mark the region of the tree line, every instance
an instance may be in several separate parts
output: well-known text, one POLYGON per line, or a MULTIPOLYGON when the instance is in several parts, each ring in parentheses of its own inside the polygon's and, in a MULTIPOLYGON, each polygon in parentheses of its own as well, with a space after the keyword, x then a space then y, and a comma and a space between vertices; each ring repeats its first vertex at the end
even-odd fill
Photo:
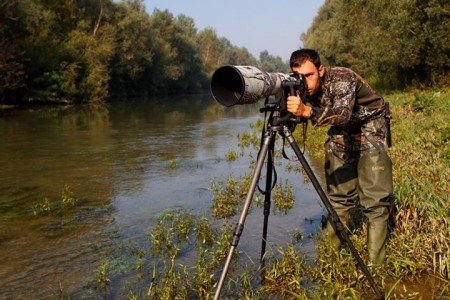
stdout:
POLYGON ((184 15, 174 16, 168 11, 155 10, 151 15, 146 12, 142 0, 124 0, 117 2, 110 0, 0 0, 0 102, 12 103, 38 101, 103 102, 116 97, 125 98, 158 94, 179 94, 205 91, 209 89, 209 79, 216 68, 224 64, 250 64, 286 70, 287 66, 279 57, 274 57, 264 50, 259 61, 245 48, 233 46, 228 39, 218 36, 213 28, 206 28, 200 31, 196 27, 193 19, 184 15))
MULTIPOLYGON (((148 14, 141 0, 66 0, 62 1, 44 0, 0 0, 0 102, 15 103, 34 100, 47 101, 103 102, 116 97, 125 98, 158 94, 185 94, 209 90, 209 80, 215 69, 224 64, 255 65, 268 72, 289 72, 287 63, 263 50, 256 59, 245 47, 235 47, 227 38, 218 36, 213 28, 197 29, 193 19, 184 15, 175 16, 168 11, 154 10, 152 14, 148 14)), ((404 88, 412 85, 425 87, 450 84, 450 1, 443 0, 326 0, 319 10, 310 28, 299 36, 305 47, 315 48, 320 52, 324 64, 347 66, 360 73, 373 84, 387 88, 404 88)))
POLYGON ((311 26, 306 33, 301 34, 301 39, 305 46, 319 50, 326 64, 351 67, 363 75, 374 84, 387 88, 422 87, 429 87, 438 85, 445 86, 450 84, 450 1, 446 0, 326 0, 319 10, 311 26))

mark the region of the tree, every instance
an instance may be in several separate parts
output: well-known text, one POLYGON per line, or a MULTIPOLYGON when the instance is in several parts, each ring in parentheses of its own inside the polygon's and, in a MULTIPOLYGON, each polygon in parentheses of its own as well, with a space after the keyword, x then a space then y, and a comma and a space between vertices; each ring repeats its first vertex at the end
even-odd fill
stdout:
POLYGON ((199 32, 197 39, 198 47, 201 59, 202 59, 205 71, 210 79, 216 69, 225 64, 238 65, 256 65, 257 61, 249 51, 244 47, 240 48, 232 45, 228 39, 223 37, 218 37, 214 29, 212 28, 206 28, 199 32))
POLYGON ((423 29, 422 34, 424 35, 423 39, 428 48, 427 54, 424 60, 425 64, 429 70, 429 76, 432 82, 439 82, 443 85, 450 85, 450 18, 450 2, 446 0, 429 0, 427 8, 424 8, 426 22, 423 25, 423 29), (441 72, 434 72, 431 70, 441 70, 441 72))
POLYGON ((17 18, 17 1, 14 0, 0 1, 0 49, 3 49, 0 52, 0 100, 5 100, 6 97, 9 97, 25 86, 26 75, 24 71, 24 67, 21 58, 21 51, 14 43, 14 36, 18 29, 17 24, 20 24, 17 18))
POLYGON ((203 67, 201 59, 199 55, 199 50, 196 42, 197 30, 193 19, 184 15, 179 15, 175 20, 175 33, 171 36, 170 43, 176 49, 177 53, 175 60, 178 67, 178 77, 171 82, 171 88, 183 92, 197 90, 203 88, 206 81, 203 71, 203 67))
POLYGON ((415 82, 429 84, 436 83, 437 79, 448 74, 450 53, 448 32, 450 28, 450 10, 448 1, 440 0, 361 0, 357 1, 345 0, 327 0, 320 9, 311 26, 301 37, 305 46, 317 49, 321 54, 325 63, 351 67, 361 73, 373 83, 381 84, 386 87, 405 87, 415 82))
POLYGON ((147 70, 152 68, 155 55, 159 46, 159 40, 155 38, 156 34, 151 26, 151 21, 140 0, 131 0, 133 1, 120 2, 116 8, 112 19, 116 32, 115 34, 116 46, 111 64, 111 91, 113 95, 127 95, 131 96, 141 94, 148 85, 149 79, 146 75, 147 70))
POLYGON ((209 86, 208 77, 220 66, 226 64, 248 64, 255 65, 259 62, 244 48, 234 47, 226 37, 218 37, 211 27, 198 32, 193 19, 184 15, 174 16, 168 11, 155 10, 151 16, 146 13, 142 0, 66 0, 62 1, 44 0, 0 0, 0 101, 15 95, 19 99, 35 99, 41 101, 54 101, 69 100, 77 102, 103 102, 114 96, 129 97, 150 94, 187 93, 207 90, 209 86))
POLYGON ((277 56, 276 57, 269 54, 267 50, 265 50, 260 53, 259 60, 259 67, 263 70, 267 72, 276 72, 289 73, 290 69, 288 64, 282 61, 281 57, 277 56))
POLYGON ((220 66, 227 63, 230 44, 228 40, 224 39, 220 39, 213 28, 205 28, 204 30, 200 31, 198 35, 197 40, 199 47, 199 51, 201 59, 202 59, 205 71, 210 78, 214 71, 220 66))
POLYGON ((101 1, 90 4, 94 5, 87 10, 91 14, 84 15, 83 19, 78 21, 76 27, 67 34, 67 39, 65 42, 65 46, 68 56, 61 62, 62 86, 67 87, 63 91, 64 96, 88 102, 104 102, 109 95, 109 81, 111 77, 110 63, 113 57, 116 46, 115 38, 116 34, 115 26, 111 25, 110 22, 114 6, 110 2, 105 2, 101 1), (99 19, 104 20, 99 24, 99 19), (99 14, 103 15, 100 19, 99 14))

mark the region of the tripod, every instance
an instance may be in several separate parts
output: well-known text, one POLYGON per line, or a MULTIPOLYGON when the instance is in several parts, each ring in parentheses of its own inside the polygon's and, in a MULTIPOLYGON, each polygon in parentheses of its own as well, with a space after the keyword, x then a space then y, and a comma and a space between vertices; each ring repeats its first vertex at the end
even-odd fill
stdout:
MULTIPOLYGON (((242 233, 244 228, 244 225, 256 187, 260 178, 261 172, 266 156, 270 156, 267 165, 267 176, 266 187, 268 192, 270 190, 272 169, 271 158, 271 151, 274 145, 274 141, 277 133, 282 134, 286 138, 312 183, 328 212, 334 228, 340 239, 347 244, 358 265, 364 274, 378 298, 384 299, 384 296, 375 282, 369 270, 362 260, 347 233, 345 228, 331 204, 314 173, 292 135, 292 132, 286 124, 293 121, 285 121, 286 117, 273 116, 273 112, 268 123, 268 130, 265 134, 258 157, 251 182, 247 193, 242 212, 236 225, 230 247, 221 276, 218 283, 214 299, 218 300, 229 268, 234 251, 238 245, 242 233)), ((266 239, 269 212, 270 208, 270 193, 267 193, 264 205, 264 219, 263 238, 261 256, 261 263, 264 264, 265 243, 266 239)))

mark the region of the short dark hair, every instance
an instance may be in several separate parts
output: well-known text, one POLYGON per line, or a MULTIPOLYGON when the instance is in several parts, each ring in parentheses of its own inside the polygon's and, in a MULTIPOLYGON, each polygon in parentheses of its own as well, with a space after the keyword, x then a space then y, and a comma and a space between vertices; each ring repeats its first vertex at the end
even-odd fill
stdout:
POLYGON ((319 68, 321 64, 320 57, 317 51, 312 49, 303 48, 295 51, 291 54, 290 61, 290 68, 297 67, 301 66, 305 61, 310 61, 317 67, 315 68, 319 68))

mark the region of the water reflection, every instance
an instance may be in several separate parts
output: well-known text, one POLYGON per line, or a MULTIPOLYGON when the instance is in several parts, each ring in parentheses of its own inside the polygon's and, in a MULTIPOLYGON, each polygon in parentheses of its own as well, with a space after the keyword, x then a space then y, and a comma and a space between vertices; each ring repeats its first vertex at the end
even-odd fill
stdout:
MULTIPOLYGON (((67 107, 39 107, 0 111, 0 127, 2 131, 0 154, 0 235, 0 293, 7 298, 42 298, 57 293, 62 288, 65 294, 80 293, 86 286, 86 282, 93 279, 104 256, 115 245, 122 243, 141 246, 148 243, 148 234, 155 221, 152 216, 168 208, 181 207, 199 214, 209 214, 211 196, 208 187, 212 179, 224 180, 228 175, 239 176, 250 171, 249 157, 241 157, 232 165, 224 159, 228 149, 238 149, 236 133, 249 130, 248 125, 260 118, 259 104, 228 108, 219 105, 209 96, 204 97, 170 98, 116 102, 104 107, 77 106, 67 107), (69 185, 80 205, 72 212, 33 216, 33 209, 46 198, 55 201, 60 198, 64 185, 69 185), (176 161, 176 168, 170 167, 170 161, 176 161)), ((313 189, 301 183, 298 174, 284 174, 296 183, 294 191, 298 198, 295 212, 287 216, 281 215, 271 216, 269 229, 270 247, 287 241, 292 230, 314 231, 319 224, 306 222, 305 218, 318 219, 322 210, 313 189)), ((250 252, 260 245, 262 213, 257 211, 248 218, 240 249, 250 252)))

